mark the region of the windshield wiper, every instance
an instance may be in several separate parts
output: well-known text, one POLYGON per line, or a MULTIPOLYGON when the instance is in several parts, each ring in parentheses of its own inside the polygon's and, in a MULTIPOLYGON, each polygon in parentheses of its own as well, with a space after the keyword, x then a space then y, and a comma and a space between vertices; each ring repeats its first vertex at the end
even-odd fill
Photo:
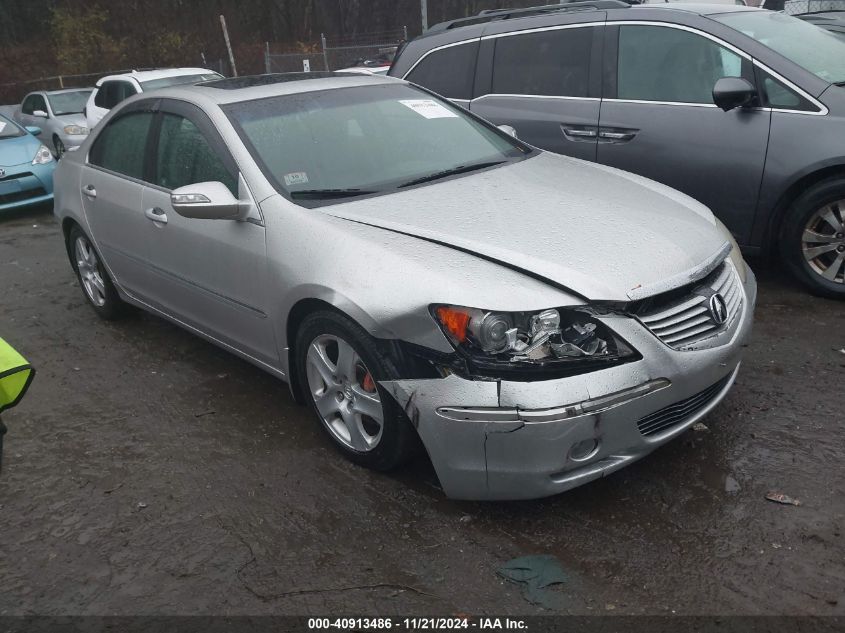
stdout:
POLYGON ((441 171, 403 183, 397 188, 402 188, 433 181, 450 176, 469 172, 477 170, 502 164, 507 161, 490 161, 466 165, 462 165, 446 170, 441 171))
POLYGON ((315 189, 313 190, 304 190, 294 191, 290 193, 292 198, 303 198, 326 199, 350 197, 379 193, 373 190, 349 189, 315 189))

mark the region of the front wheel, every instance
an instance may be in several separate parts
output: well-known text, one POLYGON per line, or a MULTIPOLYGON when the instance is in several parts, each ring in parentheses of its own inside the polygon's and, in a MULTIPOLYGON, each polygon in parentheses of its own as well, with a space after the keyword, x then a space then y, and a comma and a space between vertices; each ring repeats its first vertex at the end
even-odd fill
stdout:
POLYGON ((820 183, 811 188, 794 202, 786 219, 781 237, 781 249, 784 260, 795 275, 815 294, 835 298, 845 298, 845 180, 837 179, 820 183))
POLYGON ((378 382, 398 378, 392 361, 382 353, 369 335, 349 318, 333 312, 321 311, 308 316, 300 326, 295 345, 297 369, 301 388, 311 408, 337 448, 353 462, 380 471, 390 470, 405 462, 413 455, 415 432, 403 412, 378 382))
POLYGON ((100 317, 107 320, 113 320, 122 315, 125 305, 120 298, 101 261, 98 253, 89 239, 78 226, 74 226, 69 233, 68 240, 73 265, 79 281, 88 302, 100 317))
POLYGON ((55 156, 57 160, 62 158, 66 151, 66 149, 61 139, 56 136, 53 137, 54 150, 55 156))

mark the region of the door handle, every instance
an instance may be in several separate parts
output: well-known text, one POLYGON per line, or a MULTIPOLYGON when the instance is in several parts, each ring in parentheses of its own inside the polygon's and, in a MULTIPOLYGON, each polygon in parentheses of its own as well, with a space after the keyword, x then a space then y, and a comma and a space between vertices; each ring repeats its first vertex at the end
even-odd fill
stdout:
POLYGON ((623 143, 632 140, 637 134, 639 130, 619 128, 600 128, 598 136, 600 140, 612 143, 623 143))
POLYGON ((89 184, 82 189, 82 193, 87 197, 94 200, 97 196, 97 191, 93 185, 89 184))
POLYGON ((568 140, 575 141, 594 141, 598 135, 598 128, 591 126, 570 126, 562 123, 561 128, 564 135, 568 140))
POLYGON ((145 215, 147 218, 160 225, 162 224, 166 224, 168 221, 166 213, 159 207, 155 207, 145 210, 145 215))

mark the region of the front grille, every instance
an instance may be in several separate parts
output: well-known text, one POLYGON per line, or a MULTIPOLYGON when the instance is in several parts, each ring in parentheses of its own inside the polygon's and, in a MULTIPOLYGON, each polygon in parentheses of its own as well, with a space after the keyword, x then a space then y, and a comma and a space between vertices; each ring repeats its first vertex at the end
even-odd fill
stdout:
POLYGON ((36 187, 36 188, 4 194, 0 194, 0 205, 4 205, 22 201, 33 198, 45 195, 47 191, 42 187, 36 187))
POLYGON ((657 434, 669 428, 684 422, 707 406, 721 391, 731 378, 731 373, 711 386, 695 395, 659 410, 640 419, 637 423, 640 433, 645 436, 657 434))
POLYGON ((645 311, 637 315, 642 323, 663 342, 674 349, 688 349, 698 342, 730 327, 741 310, 743 298, 740 281, 732 263, 726 260, 703 280, 693 285, 679 297, 675 291, 666 302, 650 302, 645 311), (718 293, 723 297, 727 310, 727 318, 724 323, 718 324, 712 317, 709 305, 710 297, 718 293))

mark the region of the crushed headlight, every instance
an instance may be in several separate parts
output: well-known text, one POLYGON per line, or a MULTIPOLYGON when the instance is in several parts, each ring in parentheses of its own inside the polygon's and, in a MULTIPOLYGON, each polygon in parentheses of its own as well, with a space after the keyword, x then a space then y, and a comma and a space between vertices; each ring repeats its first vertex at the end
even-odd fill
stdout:
POLYGON ((80 126, 76 125, 68 125, 63 128, 64 132, 69 135, 87 135, 88 131, 87 127, 80 126))
POLYGON ((431 311, 444 333, 460 352, 486 365, 497 364, 536 366, 558 365, 588 360, 606 360, 611 361, 634 358, 637 354, 627 344, 592 314, 589 308, 549 309, 538 312, 497 312, 459 306, 434 305, 431 311))
POLYGON ((53 161, 53 156, 50 150, 46 146, 42 144, 39 148, 32 162, 33 165, 40 165, 49 163, 53 161))

